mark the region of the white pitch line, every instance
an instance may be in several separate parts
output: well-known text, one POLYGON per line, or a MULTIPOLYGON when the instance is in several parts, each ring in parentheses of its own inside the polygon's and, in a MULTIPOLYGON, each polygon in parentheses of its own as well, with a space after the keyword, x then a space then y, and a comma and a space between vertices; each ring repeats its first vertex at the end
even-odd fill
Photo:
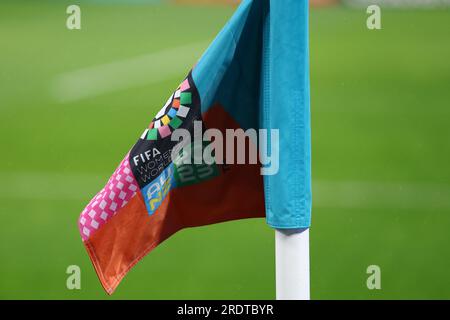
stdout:
MULTIPOLYGON (((450 210, 450 185, 446 184, 424 183, 401 183, 358 181, 321 181, 313 181, 313 207, 322 208, 371 208, 421 210, 428 209, 435 209, 450 210)), ((88 201, 105 185, 109 177, 108 175, 100 176, 88 174, 79 174, 24 172, 18 173, 0 173, 0 199, 35 200, 81 200, 88 201)))
POLYGON ((0 199, 15 199, 38 200, 55 200, 59 199, 66 200, 90 200, 106 183, 109 177, 107 176, 97 176, 88 174, 45 173, 35 172, 21 172, 17 173, 0 173, 0 199))
POLYGON ((202 41, 197 43, 171 48, 156 52, 109 63, 80 69, 61 74, 55 77, 51 84, 50 91, 52 96, 59 102, 70 102, 84 99, 116 91, 159 82, 180 74, 183 70, 188 71, 189 67, 193 65, 200 56, 203 49, 205 49, 209 42, 202 41))
POLYGON ((315 207, 334 208, 386 208, 415 210, 416 209, 450 209, 450 185, 446 184, 428 183, 394 182, 347 181, 313 181, 313 202, 315 207))

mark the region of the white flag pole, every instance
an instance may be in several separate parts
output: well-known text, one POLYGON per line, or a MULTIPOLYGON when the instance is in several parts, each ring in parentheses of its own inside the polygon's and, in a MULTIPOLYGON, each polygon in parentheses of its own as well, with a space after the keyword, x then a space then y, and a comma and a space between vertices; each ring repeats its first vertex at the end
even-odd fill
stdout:
POLYGON ((276 260, 276 296, 277 300, 310 300, 310 276, 309 253, 309 228, 305 229, 276 229, 275 234, 276 260))

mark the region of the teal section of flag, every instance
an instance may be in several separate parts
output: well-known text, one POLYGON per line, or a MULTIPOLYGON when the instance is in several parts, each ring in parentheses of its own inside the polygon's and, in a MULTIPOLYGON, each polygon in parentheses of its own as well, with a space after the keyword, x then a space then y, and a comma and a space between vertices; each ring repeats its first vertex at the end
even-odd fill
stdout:
MULTIPOLYGON (((279 152, 279 167, 276 174, 264 176, 264 187, 267 223, 274 228, 302 228, 309 227, 311 222, 311 148, 308 35, 308 0, 244 0, 235 13, 204 54, 193 71, 193 78, 198 88, 202 103, 202 112, 205 112, 216 103, 220 103, 242 128, 275 129, 279 130, 279 139, 277 145, 279 152)), ((269 144, 277 143, 269 138, 269 144)))

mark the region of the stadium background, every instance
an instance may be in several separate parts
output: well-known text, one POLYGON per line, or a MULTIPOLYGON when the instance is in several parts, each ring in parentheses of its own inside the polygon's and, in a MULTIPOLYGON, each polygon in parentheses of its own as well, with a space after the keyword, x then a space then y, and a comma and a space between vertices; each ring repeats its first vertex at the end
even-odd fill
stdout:
MULTIPOLYGON (((274 268, 274 233, 262 219, 232 222, 182 231, 157 248, 133 269, 111 298, 103 292, 80 239, 76 223, 79 214, 94 193, 100 189, 144 127, 230 16, 235 8, 226 4, 160 3, 148 0, 22 1, 3 0, 0 5, 0 138, 2 154, 0 161, 0 298, 48 299, 53 298, 220 299, 271 299, 275 297, 274 268), (74 2, 82 7, 82 30, 70 31, 65 28, 66 7, 74 2), (82 269, 82 290, 66 290, 66 267, 75 264, 82 269), (106 71, 116 75, 104 83, 88 77, 106 71), (144 71, 155 67, 152 60, 160 64, 158 73, 144 71), (79 83, 79 88, 68 87, 66 83, 79 83)), ((312 299, 409 299, 450 298, 450 253, 448 249, 450 221, 449 110, 450 92, 450 12, 443 1, 429 1, 426 9, 418 9, 415 1, 382 1, 382 30, 368 31, 365 9, 354 5, 364 1, 349 1, 346 6, 338 4, 311 8, 311 68, 313 144, 313 226, 311 230, 312 299), (382 272, 382 289, 370 291, 366 286, 366 267, 372 264, 380 265, 382 272), (389 9, 393 3, 403 8, 389 9)))

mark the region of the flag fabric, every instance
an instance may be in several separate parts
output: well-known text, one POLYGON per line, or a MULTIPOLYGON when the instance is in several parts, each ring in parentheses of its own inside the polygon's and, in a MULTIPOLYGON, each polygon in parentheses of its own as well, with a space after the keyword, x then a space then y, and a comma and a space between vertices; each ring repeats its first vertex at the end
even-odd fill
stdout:
POLYGON ((90 202, 81 214, 78 223, 82 239, 104 289, 111 295, 126 274, 135 264, 160 243, 181 229, 246 218, 265 217, 268 224, 275 228, 305 228, 310 226, 311 203, 308 27, 308 0, 244 0, 198 62, 172 94, 141 135, 137 142, 125 156, 105 186, 90 202), (213 127, 225 135, 226 129, 278 129, 278 138, 276 142, 269 133, 267 149, 279 153, 279 163, 273 172, 262 175, 260 170, 269 164, 260 156, 257 163, 236 164, 215 162, 186 164, 170 156, 177 142, 171 140, 177 129, 185 129, 192 134, 198 121, 202 124, 202 132, 213 127))

